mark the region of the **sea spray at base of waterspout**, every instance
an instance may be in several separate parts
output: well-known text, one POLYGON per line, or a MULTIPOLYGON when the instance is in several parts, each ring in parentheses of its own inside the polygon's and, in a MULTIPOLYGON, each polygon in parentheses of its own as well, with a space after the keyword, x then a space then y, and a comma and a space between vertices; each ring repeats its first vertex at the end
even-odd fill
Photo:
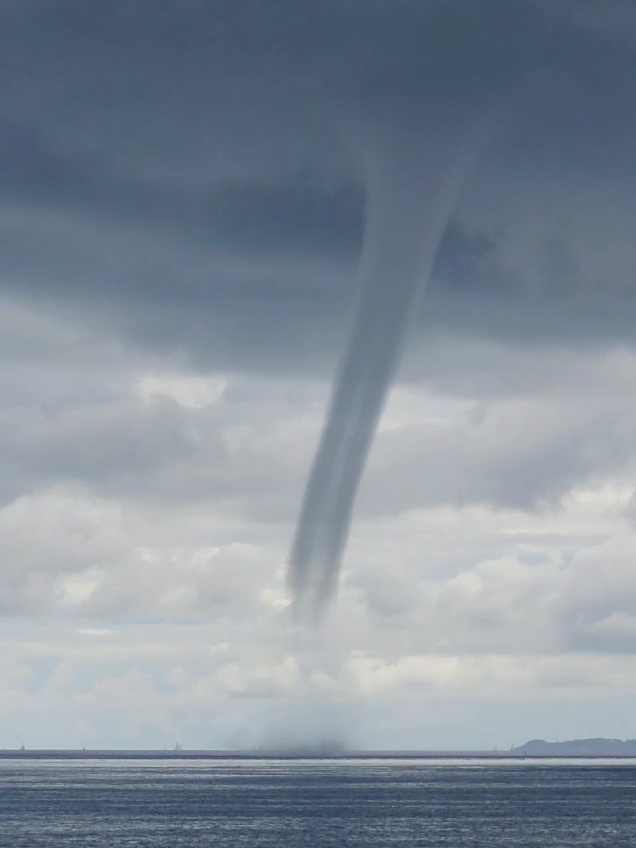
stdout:
POLYGON ((307 485, 289 562, 288 579, 296 619, 316 623, 334 594, 360 480, 386 396, 398 364, 405 337, 429 275, 437 248, 446 228, 468 157, 463 136, 390 130, 375 136, 365 149, 367 193, 366 221, 358 287, 351 330, 331 399, 329 411, 307 485))
POLYGON ((259 742, 262 751, 291 755, 335 755, 364 747, 365 710, 356 671, 351 662, 351 649, 349 621, 335 610, 328 629, 299 626, 289 621, 280 633, 282 640, 280 646, 285 657, 285 672, 277 696, 264 706, 262 729, 259 742))

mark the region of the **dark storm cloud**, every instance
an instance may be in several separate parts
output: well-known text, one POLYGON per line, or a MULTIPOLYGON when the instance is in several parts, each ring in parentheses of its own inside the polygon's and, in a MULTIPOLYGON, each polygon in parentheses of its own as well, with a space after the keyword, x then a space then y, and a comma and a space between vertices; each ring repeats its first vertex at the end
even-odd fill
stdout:
POLYGON ((539 6, 550 19, 567 23, 604 35, 616 40, 629 42, 633 44, 636 37, 636 9, 630 0, 613 0, 609 2, 602 0, 537 0, 539 6))
POLYGON ((172 233, 173 238, 205 248, 219 242, 246 254, 315 253, 354 261, 358 250, 362 227, 363 194, 359 185, 352 182, 333 186, 316 184, 309 173, 291 173, 285 179, 268 182, 243 182, 228 179, 187 188, 150 180, 127 172, 102 155, 79 155, 47 146, 46 138, 35 129, 5 124, 0 137, 0 200, 7 205, 20 203, 52 209, 71 215, 91 215, 106 226, 137 227, 142 233, 158 229, 172 233))
POLYGON ((633 246, 627 221, 633 221, 633 53, 631 19, 620 2, 606 4, 607 20, 592 3, 450 0, 387 2, 260 0, 114 2, 88 5, 80 0, 53 0, 0 6, 0 47, 6 69, 0 87, 0 220, 4 262, 1 284, 11 296, 46 298, 141 345, 175 350, 221 368, 328 373, 342 338, 342 314, 348 310, 356 261, 375 249, 363 236, 365 218, 384 221, 381 237, 394 272, 400 265, 394 244, 415 247, 420 226, 408 210, 429 216, 415 201, 423 171, 410 175, 400 153, 421 138, 441 152, 448 141, 487 125, 489 138, 455 202, 455 187, 437 186, 443 211, 432 225, 428 257, 405 259, 411 280, 401 273, 391 290, 379 282, 360 308, 337 397, 355 396, 366 417, 357 463, 337 509, 344 517, 335 549, 341 552, 353 496, 388 386, 398 363, 418 277, 436 260, 420 327, 469 336, 499 337, 507 343, 588 342, 594 323, 599 340, 631 335, 633 246), (386 149, 392 176, 379 194, 362 160, 375 149, 386 149), (404 196, 414 193, 401 220, 391 217, 384 198, 404 196), (622 306, 604 315, 595 305, 618 295, 622 306), (386 358, 374 342, 388 326, 386 358), (359 380, 367 362, 376 369, 359 380))
MULTIPOLYGON (((128 2, 88 5, 75 0, 3 4, 0 40, 6 69, 1 84, 0 162, 2 207, 3 285, 91 303, 144 344, 191 345, 199 358, 247 367, 251 338, 258 347, 251 364, 259 363, 266 338, 273 338, 307 370, 322 357, 305 336, 326 336, 330 349, 339 331, 338 317, 347 307, 353 267, 360 253, 364 194, 357 164, 340 133, 344 119, 367 122, 372 131, 384 122, 425 121, 431 104, 469 102, 489 108, 503 95, 505 122, 516 116, 498 146, 514 169, 534 161, 538 175, 576 153, 582 180, 600 154, 616 172, 625 166, 615 147, 630 141, 628 46, 576 21, 567 2, 543 5, 524 2, 313 2, 237 0, 216 3, 128 2), (235 344, 214 346, 223 333, 196 331, 201 309, 236 323, 235 344), (550 77, 520 107, 513 86, 535 72, 550 77), (283 270, 277 257, 299 262, 283 270), (164 321, 161 308, 179 313, 164 321)), ((453 234, 445 240, 432 280, 439 281, 427 306, 436 323, 468 321, 472 332, 502 331, 519 309, 514 301, 505 319, 489 320, 491 290, 517 295, 524 290, 523 270, 502 267, 497 248, 504 222, 463 224, 461 202, 453 234), (470 290, 488 306, 483 310, 458 303, 453 292, 470 290)), ((577 260, 562 233, 556 230, 542 260, 547 278, 576 277, 577 260)), ((523 215, 525 185, 511 186, 518 205, 506 213, 523 215)))
MULTIPOLYGON (((194 275, 204 253, 220 243, 232 254, 292 253, 354 263, 360 250, 363 194, 351 157, 334 141, 344 117, 372 123, 426 120, 430 104, 474 101, 484 107, 534 70, 579 76, 583 87, 594 85, 606 95, 625 72, 622 51, 580 30, 546 25, 536 6, 526 2, 450 2, 344 3, 235 0, 225 3, 117 2, 87 6, 75 0, 5 5, 2 50, 8 72, 3 75, 1 149, 4 202, 10 212, 16 202, 97 223, 107 238, 111 227, 154 234, 159 239, 190 244, 192 256, 174 250, 182 281, 194 275), (321 179, 330 168, 336 172, 326 186, 321 179)), ((30 277, 29 264, 48 261, 60 288, 68 276, 64 266, 78 264, 82 288, 122 287, 103 277, 104 257, 93 249, 94 261, 73 262, 73 251, 91 253, 71 232, 52 248, 38 220, 6 235, 12 277, 30 277)), ((132 260, 128 270, 119 245, 112 241, 124 269, 135 279, 142 263, 149 272, 142 288, 148 297, 165 294, 149 259, 132 260)))

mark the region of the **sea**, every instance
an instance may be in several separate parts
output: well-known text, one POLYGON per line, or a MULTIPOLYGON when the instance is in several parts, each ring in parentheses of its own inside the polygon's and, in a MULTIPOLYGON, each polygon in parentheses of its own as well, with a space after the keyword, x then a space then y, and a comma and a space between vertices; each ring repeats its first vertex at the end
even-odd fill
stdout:
POLYGON ((580 846, 588 848, 634 848, 636 844, 636 760, 552 760, 372 758, 303 759, 151 757, 68 758, 24 756, 0 758, 0 847, 15 848, 199 848, 206 846, 217 848, 363 848, 405 846, 464 848, 538 848, 580 846))

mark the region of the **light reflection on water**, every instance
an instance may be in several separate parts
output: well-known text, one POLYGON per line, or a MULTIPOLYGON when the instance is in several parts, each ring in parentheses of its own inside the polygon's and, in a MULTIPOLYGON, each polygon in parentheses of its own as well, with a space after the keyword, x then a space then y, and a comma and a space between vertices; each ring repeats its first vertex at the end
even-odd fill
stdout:
POLYGON ((170 759, 0 759, 0 847, 32 848, 117 848, 121 846, 193 846, 259 846, 266 848, 286 846, 355 848, 359 846, 472 846, 523 846, 527 848, 582 846, 636 846, 636 819, 633 808, 636 774, 636 760, 490 760, 444 759, 236 760, 170 759))

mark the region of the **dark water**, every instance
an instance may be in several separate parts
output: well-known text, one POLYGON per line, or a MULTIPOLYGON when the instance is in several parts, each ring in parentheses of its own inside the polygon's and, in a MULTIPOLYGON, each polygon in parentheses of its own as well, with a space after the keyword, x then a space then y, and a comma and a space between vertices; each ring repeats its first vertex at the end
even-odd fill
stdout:
POLYGON ((151 760, 0 760, 0 845, 4 848, 77 846, 83 848, 147 848, 282 846, 351 848, 355 846, 468 846, 472 848, 572 846, 636 847, 636 763, 575 763, 395 760, 276 761, 270 760, 184 760, 171 758, 151 760))

